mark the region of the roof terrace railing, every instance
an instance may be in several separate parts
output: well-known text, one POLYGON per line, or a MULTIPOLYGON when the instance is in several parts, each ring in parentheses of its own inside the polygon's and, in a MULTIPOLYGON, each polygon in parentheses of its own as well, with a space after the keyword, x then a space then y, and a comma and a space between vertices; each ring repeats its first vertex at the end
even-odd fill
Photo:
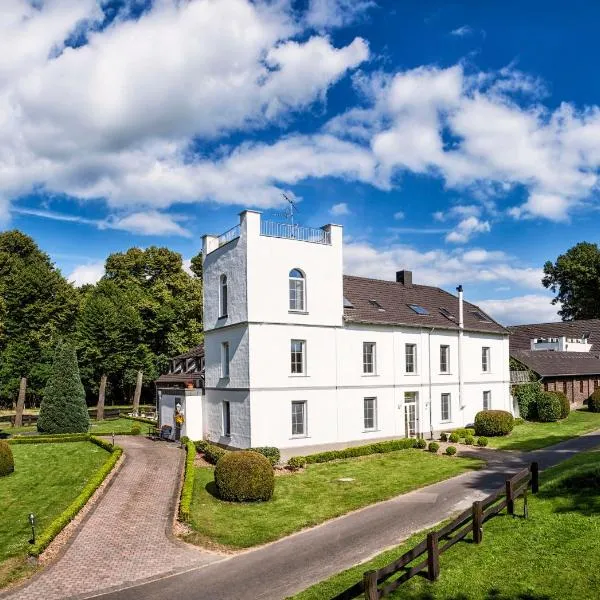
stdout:
POLYGON ((218 247, 220 247, 239 237, 240 237, 240 225, 238 224, 229 230, 220 235, 217 239, 218 243, 218 247))
POLYGON ((314 243, 331 245, 331 240, 330 232, 321 228, 314 228, 301 226, 294 224, 269 221, 261 221, 261 228, 260 232, 262 236, 283 238, 314 243))

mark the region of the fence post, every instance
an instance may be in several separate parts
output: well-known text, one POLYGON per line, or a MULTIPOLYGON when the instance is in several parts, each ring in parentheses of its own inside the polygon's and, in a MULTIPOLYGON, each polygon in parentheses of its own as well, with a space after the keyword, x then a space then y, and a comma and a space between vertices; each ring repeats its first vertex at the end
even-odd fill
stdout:
POLYGON ((365 594, 365 600, 379 600, 379 594, 377 586, 377 571, 371 570, 364 573, 363 578, 363 582, 365 594))
POLYGON ((534 494, 538 493, 539 489, 539 466, 537 462, 532 462, 530 466, 531 478, 531 483, 532 493, 534 494))
POLYGON ((514 505, 513 492, 512 481, 509 479, 507 479, 505 484, 506 486, 507 508, 507 514, 514 515, 514 505))
POLYGON ((435 581, 438 579, 440 570, 439 563, 438 533, 435 530, 427 535, 428 566, 428 577, 430 581, 435 581))
POLYGON ((483 510, 481 501, 474 501, 472 507, 473 538, 474 543, 478 544, 482 542, 483 528, 483 510))
POLYGON ((524 504, 524 518, 527 519, 528 517, 528 493, 527 489, 525 489, 523 494, 524 504))

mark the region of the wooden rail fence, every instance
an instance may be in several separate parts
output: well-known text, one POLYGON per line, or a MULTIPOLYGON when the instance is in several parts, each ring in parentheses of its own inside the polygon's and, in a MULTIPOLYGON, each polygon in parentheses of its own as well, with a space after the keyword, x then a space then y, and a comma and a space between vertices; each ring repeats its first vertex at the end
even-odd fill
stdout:
POLYGON ((473 531, 473 541, 477 544, 481 543, 483 538, 483 523, 506 508, 509 515, 514 515, 516 498, 523 497, 524 503, 524 518, 528 517, 527 495, 530 487, 533 494, 537 493, 539 488, 539 469, 537 461, 533 463, 505 481, 505 485, 495 491, 484 499, 473 503, 471 507, 460 514, 452 521, 440 529, 427 534, 426 539, 391 563, 379 569, 365 572, 362 580, 336 596, 331 600, 351 600, 362 594, 366 600, 378 600, 389 595, 404 583, 416 575, 424 576, 432 582, 438 579, 440 571, 439 556, 473 531), (393 581, 387 582, 391 577, 399 572, 403 573, 393 581), (414 565, 408 566, 423 555, 427 556, 414 565))

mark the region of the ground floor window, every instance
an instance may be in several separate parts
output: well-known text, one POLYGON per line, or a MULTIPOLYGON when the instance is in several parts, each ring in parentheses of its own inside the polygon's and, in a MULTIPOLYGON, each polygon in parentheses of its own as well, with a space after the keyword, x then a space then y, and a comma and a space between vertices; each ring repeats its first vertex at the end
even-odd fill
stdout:
POLYGON ((451 420, 451 395, 448 393, 441 393, 441 421, 446 422, 451 420))
POLYGON ((306 401, 292 401, 292 436, 305 436, 307 428, 306 427, 306 401))
POLYGON ((490 410, 491 408, 491 391, 484 391, 483 394, 483 410, 490 410))
POLYGON ((373 397, 368 398, 364 398, 364 430, 375 430, 377 427, 377 399, 373 397))
POLYGON ((580 380, 580 393, 583 393, 584 391, 584 381, 582 380, 580 380))
POLYGON ((222 412, 222 424, 223 436, 228 437, 231 435, 231 422, 230 401, 223 401, 222 412))

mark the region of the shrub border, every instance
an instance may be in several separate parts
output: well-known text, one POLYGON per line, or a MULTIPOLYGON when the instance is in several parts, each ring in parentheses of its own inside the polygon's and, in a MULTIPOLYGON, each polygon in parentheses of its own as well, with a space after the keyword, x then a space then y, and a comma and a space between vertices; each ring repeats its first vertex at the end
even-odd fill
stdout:
POLYGON ((53 436, 40 440, 36 440, 36 436, 31 436, 32 442, 27 438, 14 438, 11 443, 29 443, 56 443, 65 442, 88 441, 108 451, 110 455, 105 462, 91 478, 80 493, 63 512, 54 519, 38 536, 36 543, 28 549, 29 556, 38 557, 50 544, 59 533, 73 520, 110 473, 123 453, 122 447, 114 446, 109 442, 88 434, 73 434, 66 437, 53 436))
POLYGON ((129 419, 129 420, 138 421, 143 423, 150 424, 157 426, 158 424, 158 420, 154 420, 142 417, 129 416, 129 415, 122 413, 120 413, 120 418, 129 419))
POLYGON ((65 434, 43 435, 32 435, 11 437, 6 440, 9 444, 30 444, 41 443, 39 444, 48 443, 60 443, 84 441, 90 441, 92 435, 88 433, 82 433, 78 434, 65 434))
POLYGON ((181 521, 188 522, 191 514, 191 507, 195 474, 194 464, 196 453, 196 448, 195 443, 188 439, 186 442, 186 455, 183 484, 181 491, 179 509, 179 518, 181 521))

